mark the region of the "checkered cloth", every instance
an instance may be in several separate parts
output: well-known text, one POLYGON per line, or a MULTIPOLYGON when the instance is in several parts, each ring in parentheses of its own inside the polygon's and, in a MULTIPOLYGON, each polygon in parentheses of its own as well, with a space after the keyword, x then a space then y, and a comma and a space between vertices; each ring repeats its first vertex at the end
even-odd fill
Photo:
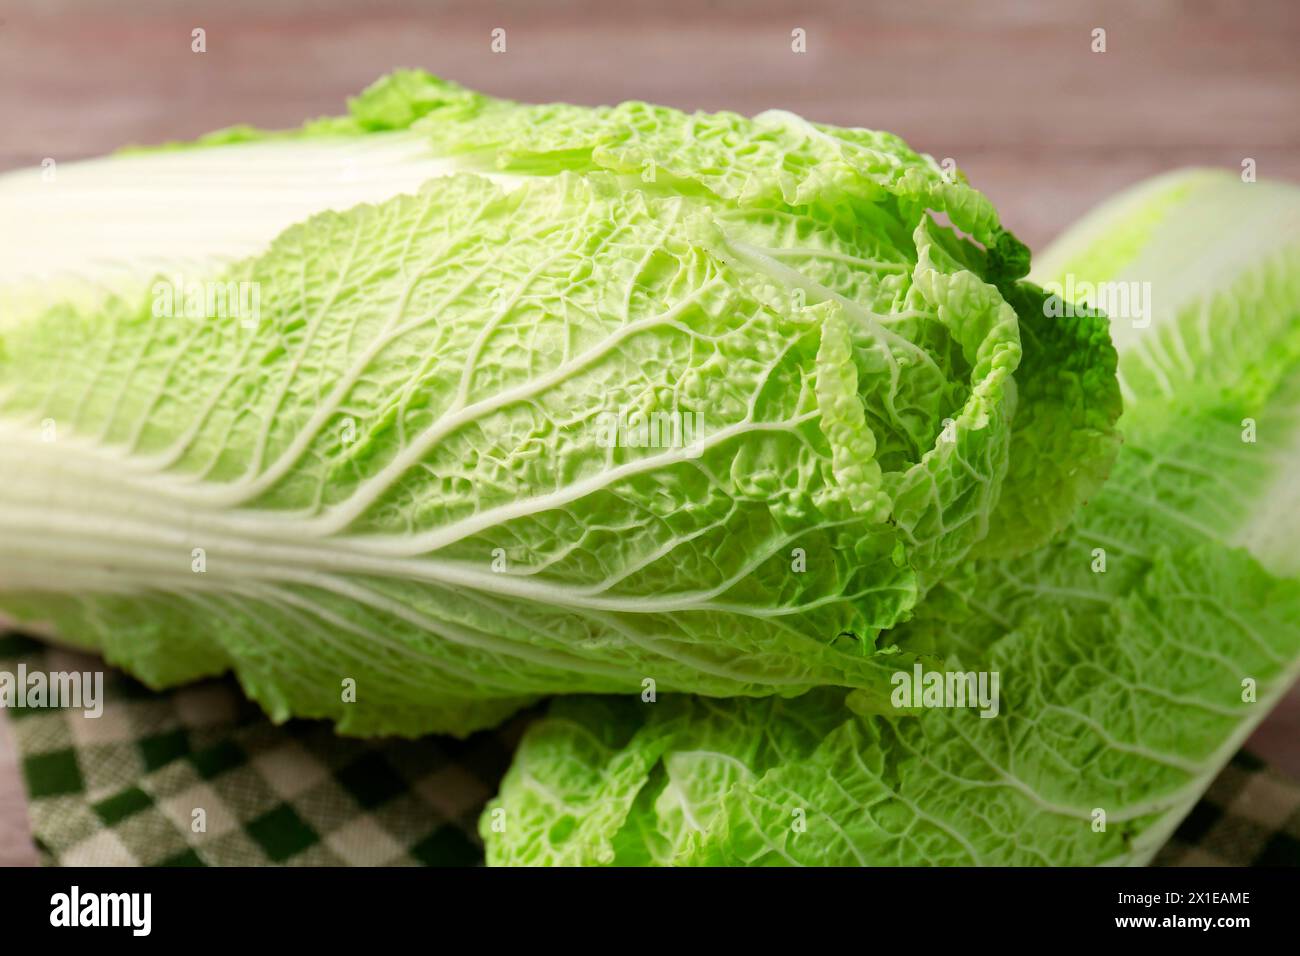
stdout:
MULTIPOLYGON (((528 716, 463 742, 432 737, 416 741, 360 741, 336 736, 326 724, 298 721, 275 727, 228 681, 212 681, 166 693, 154 693, 117 671, 105 670, 103 716, 88 720, 80 710, 24 709, 10 711, 29 796, 29 814, 38 848, 45 863, 74 865, 476 865, 483 859, 475 824, 481 808, 497 786, 528 716)), ((1300 865, 1300 788, 1243 751, 1224 770, 1155 861, 1157 865, 1300 865)), ((0 635, 0 669, 14 673, 22 662, 30 673, 99 670, 103 663, 12 635, 0 635)))
POLYGON ((29 673, 105 671, 103 715, 89 720, 80 709, 27 708, 8 711, 29 795, 28 812, 37 847, 45 864, 75 865, 475 865, 483 859, 476 818, 506 770, 524 719, 459 742, 449 738, 367 741, 339 737, 324 723, 299 721, 273 726, 231 681, 211 681, 165 693, 155 693, 99 661, 9 634, 0 636, 0 670, 16 673, 22 663, 29 673))

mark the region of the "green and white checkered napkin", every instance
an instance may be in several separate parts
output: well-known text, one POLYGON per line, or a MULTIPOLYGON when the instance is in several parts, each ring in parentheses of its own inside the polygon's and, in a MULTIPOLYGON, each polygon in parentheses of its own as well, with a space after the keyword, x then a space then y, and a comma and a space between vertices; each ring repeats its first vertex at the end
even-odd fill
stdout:
POLYGON ((97 660, 11 635, 0 636, 0 671, 57 672, 105 670, 103 715, 89 720, 81 710, 17 709, 9 712, 29 798, 28 814, 38 849, 47 865, 474 865, 483 858, 475 827, 478 815, 506 769, 524 721, 462 741, 447 739, 363 741, 336 736, 327 723, 298 721, 273 726, 231 681, 211 681, 165 693, 153 692, 97 660), (200 829, 194 811, 203 810, 200 829))
MULTIPOLYGON (((166 693, 152 692, 120 673, 107 669, 102 717, 88 720, 80 710, 22 709, 10 712, 29 797, 29 814, 38 848, 48 865, 475 865, 483 859, 475 822, 484 803, 494 793, 528 717, 462 742, 436 736, 415 741, 363 741, 338 737, 325 723, 298 721, 275 727, 228 681, 212 681, 166 693)), ((1300 788, 1243 752, 1225 769, 1156 860, 1157 865, 1300 865, 1300 788)), ((98 671, 103 663, 13 635, 0 635, 0 671, 98 671)))

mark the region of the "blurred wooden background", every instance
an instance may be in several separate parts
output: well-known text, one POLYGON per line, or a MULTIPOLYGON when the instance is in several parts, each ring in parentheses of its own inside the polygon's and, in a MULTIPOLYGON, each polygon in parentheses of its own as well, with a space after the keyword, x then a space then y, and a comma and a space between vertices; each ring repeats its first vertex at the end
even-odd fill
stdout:
POLYGON ((996 203, 1008 225, 1032 245, 1040 245, 1102 197, 1153 172, 1193 162, 1238 168, 1243 156, 1256 158, 1260 175, 1300 180, 1300 3, 1154 0, 1045 3, 1040 0, 903 0, 887 4, 866 0, 715 2, 700 0, 397 2, 271 0, 0 0, 0 169, 99 154, 126 143, 186 138, 232 123, 293 126, 308 116, 339 112, 345 99, 394 66, 419 66, 488 92, 522 99, 606 103, 635 98, 681 107, 752 112, 780 106, 823 121, 888 129, 940 158, 952 156, 996 203), (507 52, 492 54, 489 35, 496 26, 506 29, 507 52), (190 52, 190 31, 206 29, 207 53, 190 52), (806 30, 807 53, 791 52, 791 30, 806 30), (1107 52, 1091 52, 1093 28, 1106 29, 1107 52))
MULTIPOLYGON (((1239 168, 1243 157, 1255 158, 1260 175, 1300 181, 1300 1, 1146 0, 1045 3, 1038 0, 904 0, 888 4, 864 0, 716 2, 705 0, 506 2, 239 0, 0 0, 0 170, 100 154, 127 143, 185 139, 235 122, 274 127, 341 110, 345 99, 394 66, 418 66, 484 91, 519 99, 604 103, 636 98, 691 109, 790 109, 817 120, 892 130, 935 157, 953 157, 1002 212, 1004 223, 1037 248, 1105 196, 1150 174, 1190 163, 1239 168), (191 30, 206 30, 207 53, 191 53, 191 30), (506 53, 490 52, 491 30, 506 29, 506 53), (807 53, 791 52, 791 31, 805 30, 807 53), (1106 30, 1106 53, 1092 53, 1092 30, 1106 30)), ((32 861, 17 772, 0 722, 0 863, 32 861)), ((1255 750, 1300 778, 1300 696, 1293 695, 1251 742, 1255 750)), ((22 223, 0 222, 0 229, 21 231, 22 223)))

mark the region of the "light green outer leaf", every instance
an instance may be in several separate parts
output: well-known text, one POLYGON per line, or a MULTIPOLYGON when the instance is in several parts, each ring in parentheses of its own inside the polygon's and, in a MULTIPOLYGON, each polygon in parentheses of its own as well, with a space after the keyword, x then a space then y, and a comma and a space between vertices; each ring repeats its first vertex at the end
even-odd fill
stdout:
POLYGON ((1102 204, 1045 251, 1032 270, 1035 281, 1065 286, 1077 282, 1152 285, 1152 321, 1143 328, 1131 319, 1116 319, 1111 328, 1123 355, 1118 369, 1126 405, 1124 432, 1141 445, 1150 434, 1181 443, 1180 458, 1197 459, 1193 443, 1222 450, 1184 478, 1185 489, 1152 489, 1145 498, 1178 512, 1204 530, 1246 547, 1274 573, 1300 574, 1300 560, 1287 532, 1298 494, 1292 475, 1300 458, 1292 410, 1299 385, 1287 377, 1300 357, 1300 187, 1273 181, 1246 182, 1225 170, 1186 169, 1155 177, 1102 204), (1167 432, 1179 416, 1186 423, 1181 440, 1167 432), (1219 406, 1219 418, 1210 421, 1200 412, 1219 406), (1257 441, 1243 441, 1253 431, 1257 441), (1210 428, 1218 437, 1200 434, 1210 428))
POLYGON ((1192 411, 1216 402, 1229 385, 1236 394, 1253 387, 1256 401, 1263 402, 1278 385, 1278 371, 1288 369, 1300 350, 1300 187, 1272 181, 1246 182, 1226 171, 1188 168, 1151 179, 1102 204, 1036 259, 1032 280, 1050 288, 1074 288, 1078 283, 1109 284, 1114 292, 1139 291, 1149 283, 1152 301, 1147 315, 1112 316, 1112 335, 1122 357, 1119 372, 1126 410, 1125 430, 1131 435, 1163 427, 1171 403, 1192 411))

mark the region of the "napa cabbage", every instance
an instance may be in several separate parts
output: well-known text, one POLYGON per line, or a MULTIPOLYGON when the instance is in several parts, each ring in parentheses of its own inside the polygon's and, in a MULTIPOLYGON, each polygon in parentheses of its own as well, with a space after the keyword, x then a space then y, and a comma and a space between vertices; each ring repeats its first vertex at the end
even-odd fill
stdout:
POLYGON ((470 733, 548 694, 589 693, 791 697, 827 685, 876 698, 902 649, 880 635, 906 621, 931 589, 974 557, 1022 554, 1049 540, 1105 477, 1117 449, 1115 355, 1100 317, 1047 320, 1040 290, 1023 282, 1029 258, 982 194, 890 134, 820 125, 789 113, 691 115, 638 102, 600 109, 511 103, 409 70, 385 78, 351 102, 349 113, 278 133, 236 127, 197 141, 0 176, 0 551, 0 611, 7 620, 101 654, 157 688, 229 671, 273 717, 325 717, 346 733, 470 733))

